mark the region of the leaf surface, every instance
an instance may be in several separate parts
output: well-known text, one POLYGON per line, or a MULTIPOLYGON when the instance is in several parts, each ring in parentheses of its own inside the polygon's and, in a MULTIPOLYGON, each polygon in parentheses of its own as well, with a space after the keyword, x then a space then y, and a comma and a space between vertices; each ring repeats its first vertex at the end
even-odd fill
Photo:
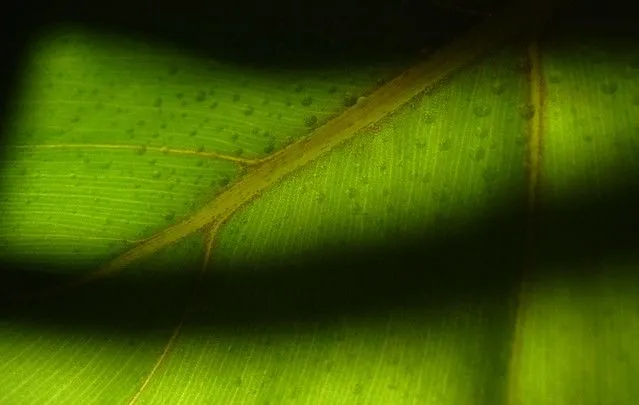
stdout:
MULTIPOLYGON (((630 378, 638 369, 631 338, 636 323, 632 244, 634 188, 636 147, 637 112, 633 97, 639 85, 634 52, 605 53, 610 45, 579 37, 584 49, 567 53, 564 44, 577 42, 556 29, 541 42, 534 36, 511 42, 403 105, 397 104, 383 120, 360 126, 351 136, 264 189, 225 217, 188 228, 188 217, 282 154, 287 143, 322 133, 308 130, 344 109, 345 94, 371 94, 377 79, 394 69, 383 66, 373 72, 355 69, 350 76, 302 77, 289 89, 291 73, 241 72, 236 67, 208 66, 149 48, 146 57, 137 44, 125 45, 62 36, 62 45, 44 47, 14 130, 19 148, 13 148, 3 172, 3 262, 20 263, 28 257, 42 285, 63 283, 141 246, 158 230, 185 222, 188 229, 161 249, 150 248, 121 274, 23 305, 1 307, 0 403, 286 404, 291 403, 362 404, 418 403, 469 404, 631 403, 635 395, 630 378), (620 200, 617 186, 631 189, 620 200), (66 266, 72 253, 76 266, 66 266)), ((29 276, 29 285, 5 284, 6 289, 35 287, 36 276, 29 276)), ((361 99, 350 111, 363 110, 370 99, 361 99)))

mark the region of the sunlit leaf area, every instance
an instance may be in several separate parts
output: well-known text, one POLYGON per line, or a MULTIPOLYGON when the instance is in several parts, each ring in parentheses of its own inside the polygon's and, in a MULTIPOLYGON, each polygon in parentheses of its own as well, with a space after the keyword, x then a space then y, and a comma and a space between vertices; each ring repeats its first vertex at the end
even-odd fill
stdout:
POLYGON ((74 28, 55 29, 32 45, 17 100, 13 100, 0 173, 0 258, 3 264, 1 294, 12 297, 0 309, 0 405, 61 404, 290 404, 559 405, 634 404, 639 393, 635 380, 639 373, 638 224, 639 122, 639 49, 626 41, 579 35, 559 23, 540 38, 508 42, 429 89, 243 205, 208 240, 206 232, 196 232, 106 278, 23 303, 12 299, 37 288, 84 275, 168 226, 178 223, 291 145, 312 136, 322 125, 365 104, 371 95, 414 63, 411 59, 313 69, 260 69, 224 60, 206 59, 138 38, 74 28))

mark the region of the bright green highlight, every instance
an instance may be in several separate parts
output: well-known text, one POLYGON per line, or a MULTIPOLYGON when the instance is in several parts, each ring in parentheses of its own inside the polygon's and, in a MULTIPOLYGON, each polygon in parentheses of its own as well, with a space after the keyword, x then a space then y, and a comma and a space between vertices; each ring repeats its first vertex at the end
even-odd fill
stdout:
POLYGON ((75 264, 91 269, 129 247, 131 241, 145 238, 211 199, 241 173, 237 163, 195 156, 187 156, 158 152, 165 148, 199 152, 215 152, 235 157, 256 158, 263 157, 306 134, 309 129, 345 108, 345 98, 357 96, 371 90, 378 80, 398 68, 384 65, 318 72, 258 71, 213 61, 204 61, 142 42, 72 30, 61 30, 41 39, 34 47, 32 60, 26 73, 23 97, 15 103, 17 117, 10 129, 14 145, 73 145, 69 148, 41 149, 9 149, 0 176, 2 182, 0 251, 7 259, 56 260, 63 268, 72 256, 75 264), (124 145, 135 149, 101 149, 93 145, 124 145), (308 116, 317 117, 313 125, 307 125, 308 116))

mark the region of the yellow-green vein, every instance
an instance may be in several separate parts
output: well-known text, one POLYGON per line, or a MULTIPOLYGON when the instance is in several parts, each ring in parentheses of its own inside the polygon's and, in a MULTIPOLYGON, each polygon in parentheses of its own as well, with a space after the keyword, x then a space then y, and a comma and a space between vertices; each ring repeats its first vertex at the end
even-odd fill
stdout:
MULTIPOLYGON (((159 369, 169 355, 171 350, 174 346, 181 332, 191 310, 193 310, 196 303, 199 291, 199 287, 200 283, 196 280, 192 295, 186 306, 182 316, 173 331, 162 352, 147 375, 146 376, 137 390, 129 400, 128 405, 132 405, 136 403, 159 369)), ((213 225, 203 232, 205 249, 200 273, 198 279, 202 277, 205 273, 210 264, 212 250, 214 245, 215 239, 219 225, 213 225)))
POLYGON ((245 165, 254 165, 260 163, 261 159, 248 159, 231 156, 213 152, 209 152, 194 150, 177 149, 165 147, 152 147, 144 145, 126 144, 47 144, 25 145, 17 145, 12 147, 19 149, 117 149, 131 150, 140 153, 144 153, 148 151, 162 153, 168 155, 178 155, 195 156, 203 158, 216 159, 229 161, 245 165))
POLYGON ((518 294, 515 318, 514 333, 508 367, 507 396, 507 405, 515 405, 521 403, 520 393, 521 389, 519 378, 520 368, 520 360, 522 349, 524 328, 528 303, 530 298, 530 286, 528 282, 529 273, 534 265, 536 218, 540 172, 541 168, 544 112, 544 99, 545 85, 543 79, 541 56, 536 34, 527 47, 527 55, 530 65, 530 72, 528 88, 529 104, 523 107, 530 109, 532 116, 528 123, 528 149, 526 166, 527 170, 527 192, 528 226, 524 250, 524 262, 521 270, 520 287, 518 294))

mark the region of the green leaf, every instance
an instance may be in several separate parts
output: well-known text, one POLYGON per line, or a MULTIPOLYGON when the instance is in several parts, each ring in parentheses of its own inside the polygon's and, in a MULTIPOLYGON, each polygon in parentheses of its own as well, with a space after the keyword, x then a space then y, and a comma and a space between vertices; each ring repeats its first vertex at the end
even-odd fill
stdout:
POLYGON ((42 41, 31 64, 23 97, 18 101, 2 178, 0 249, 4 266, 2 293, 10 298, 0 308, 0 403, 294 404, 298 403, 355 404, 430 403, 457 404, 631 404, 638 393, 632 382, 639 369, 639 359, 633 346, 639 319, 636 309, 636 230, 637 108, 632 102, 639 85, 635 52, 613 51, 593 38, 571 37, 555 27, 543 38, 503 44, 533 12, 490 21, 380 88, 377 81, 400 66, 353 67, 349 72, 276 72, 215 63, 214 67, 176 52, 83 33, 64 33, 42 41), (584 48, 567 51, 564 43, 580 43, 584 48), (94 272, 111 262, 112 274, 94 272), (493 46, 498 50, 471 64, 493 46))

